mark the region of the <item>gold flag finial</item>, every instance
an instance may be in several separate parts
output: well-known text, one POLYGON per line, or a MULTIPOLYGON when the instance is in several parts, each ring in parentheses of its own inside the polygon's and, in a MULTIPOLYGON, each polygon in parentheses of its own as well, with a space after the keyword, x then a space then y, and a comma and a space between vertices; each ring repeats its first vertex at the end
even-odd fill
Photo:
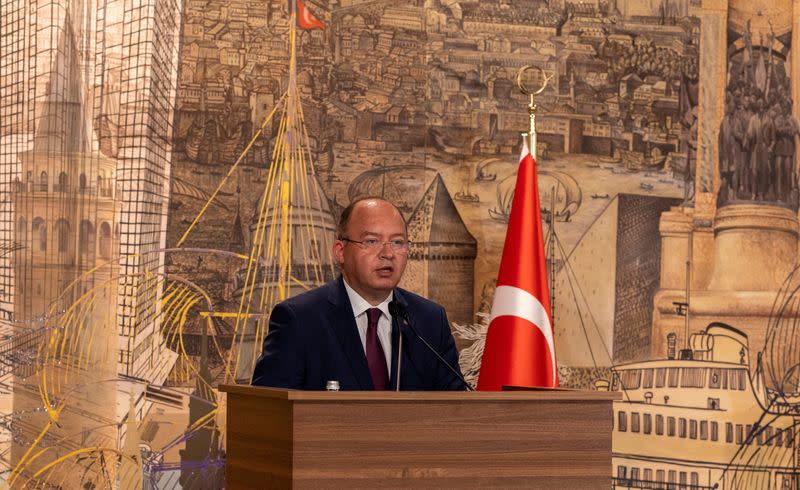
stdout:
POLYGON ((517 85, 522 94, 529 95, 528 113, 529 111, 530 124, 528 133, 523 133, 523 137, 527 139, 529 150, 533 158, 537 159, 537 145, 535 115, 536 109, 535 96, 542 93, 554 75, 547 76, 546 72, 540 67, 531 65, 521 67, 517 75, 517 85), (524 77, 525 73, 531 71, 536 71, 541 80, 541 84, 537 89, 533 90, 525 85, 524 77))

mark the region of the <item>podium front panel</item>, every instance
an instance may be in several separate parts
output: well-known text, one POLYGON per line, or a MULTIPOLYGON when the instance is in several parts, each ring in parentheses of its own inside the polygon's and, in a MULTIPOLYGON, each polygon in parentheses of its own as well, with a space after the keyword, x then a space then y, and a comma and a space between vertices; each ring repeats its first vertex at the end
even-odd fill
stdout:
POLYGON ((608 489, 611 485, 611 441, 613 393, 581 392, 441 393, 386 393, 368 392, 313 393, 243 387, 225 387, 228 394, 228 488, 269 488, 293 487, 300 488, 463 487, 496 487, 608 489))

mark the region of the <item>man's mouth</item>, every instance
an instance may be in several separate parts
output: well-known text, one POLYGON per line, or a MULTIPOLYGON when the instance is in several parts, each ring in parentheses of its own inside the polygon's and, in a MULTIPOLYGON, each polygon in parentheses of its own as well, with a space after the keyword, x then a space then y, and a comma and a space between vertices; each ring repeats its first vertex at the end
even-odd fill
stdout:
POLYGON ((375 270, 380 274, 390 274, 394 271, 392 266, 383 266, 385 267, 380 267, 375 270))

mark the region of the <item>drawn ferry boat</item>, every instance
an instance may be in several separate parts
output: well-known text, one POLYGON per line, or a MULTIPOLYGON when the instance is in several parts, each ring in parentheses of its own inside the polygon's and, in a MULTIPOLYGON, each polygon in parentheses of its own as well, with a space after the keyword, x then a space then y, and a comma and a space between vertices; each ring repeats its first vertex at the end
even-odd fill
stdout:
POLYGON ((612 487, 617 489, 700 490, 744 488, 789 490, 800 488, 798 468, 798 429, 795 424, 800 418, 800 405, 786 403, 785 395, 766 389, 760 354, 751 375, 747 335, 730 326, 722 323, 711 323, 704 331, 691 336, 688 348, 676 352, 674 333, 668 337, 668 358, 614 366, 611 390, 623 391, 623 398, 613 405, 613 463, 612 487))

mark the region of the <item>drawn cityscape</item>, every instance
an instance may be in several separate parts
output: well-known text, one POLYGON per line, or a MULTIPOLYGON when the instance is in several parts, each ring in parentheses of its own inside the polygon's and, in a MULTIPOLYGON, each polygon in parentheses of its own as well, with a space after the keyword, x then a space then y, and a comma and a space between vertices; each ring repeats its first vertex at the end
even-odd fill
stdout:
POLYGON ((443 304, 453 325, 467 379, 475 380, 513 191, 521 139, 528 126, 527 99, 515 86, 521 67, 535 65, 553 78, 537 100, 538 166, 554 300, 554 320, 561 384, 575 388, 625 390, 625 401, 615 408, 614 485, 620 488, 714 488, 796 488, 791 379, 777 375, 791 369, 796 309, 790 274, 796 264, 796 179, 786 144, 775 154, 774 172, 757 174, 765 191, 755 200, 743 194, 744 159, 723 163, 721 129, 725 108, 702 98, 753 93, 753 107, 736 108, 737 117, 748 123, 762 96, 783 112, 775 134, 792 135, 791 34, 791 4, 751 8, 736 0, 725 1, 727 29, 703 31, 720 13, 698 0, 552 0, 426 1, 340 0, 305 2, 326 29, 294 30, 288 3, 247 0, 141 0, 8 0, 0 11, 0 238, 1 378, 0 471, 9 486, 60 488, 221 488, 224 484, 224 401, 215 389, 219 383, 248 383, 272 304, 335 276, 328 252, 340 211, 357 196, 380 195, 394 201, 407 219, 412 247, 403 286, 443 304), (731 285, 737 273, 715 249, 715 205, 731 214, 749 205, 746 228, 759 220, 784 223, 756 241, 776 247, 752 255, 768 277, 731 285), (722 46, 731 62, 700 63, 709 45, 722 46), (758 306, 756 312, 730 305, 734 296, 758 306), (716 196, 720 181, 737 191, 716 196), (668 442, 652 451, 650 434, 668 442), (772 315, 772 303, 786 304, 781 316, 772 315))

